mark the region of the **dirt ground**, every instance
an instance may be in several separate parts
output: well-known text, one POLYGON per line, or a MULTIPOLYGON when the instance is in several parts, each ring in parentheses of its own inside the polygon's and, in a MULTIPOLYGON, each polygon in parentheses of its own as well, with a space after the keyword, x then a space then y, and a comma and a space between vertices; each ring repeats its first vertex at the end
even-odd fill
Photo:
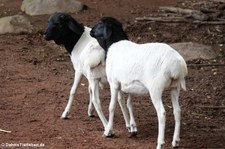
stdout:
MULTIPOLYGON (((9 130, 11 133, 0 132, 0 148, 16 148, 11 146, 21 143, 40 144, 40 148, 53 149, 92 149, 96 148, 103 149, 152 149, 156 147, 156 143, 158 127, 156 113, 154 108, 148 97, 136 97, 133 100, 136 120, 138 129, 138 137, 130 138, 125 126, 121 111, 117 105, 114 128, 116 133, 116 138, 106 138, 102 137, 103 131, 103 127, 98 117, 88 117, 87 112, 88 103, 89 99, 87 89, 87 79, 83 79, 76 95, 69 119, 65 120, 59 119, 67 103, 74 76, 74 71, 68 55, 63 47, 58 46, 54 43, 45 41, 42 36, 47 24, 48 15, 29 17, 35 28, 34 32, 30 34, 14 34, 0 35, 0 129, 9 130)), ((225 148, 225 65, 225 25, 204 25, 188 23, 166 23, 136 22, 134 18, 148 16, 161 13, 156 9, 160 6, 175 6, 198 9, 201 4, 193 0, 132 0, 128 1, 124 0, 82 0, 89 8, 81 12, 72 14, 75 19, 88 26, 93 26, 101 16, 112 16, 117 18, 123 23, 128 35, 131 40, 139 43, 148 42, 164 42, 168 43, 181 42, 194 42, 211 45, 217 54, 217 58, 212 60, 207 60, 198 59, 187 63, 190 64, 206 64, 209 66, 188 66, 189 74, 186 80, 187 86, 187 92, 181 91, 180 102, 182 113, 181 138, 180 149, 216 149, 225 148), (221 64, 218 66, 211 66, 214 64, 221 64)), ((167 113, 165 144, 164 149, 172 148, 171 144, 174 127, 174 122, 169 93, 167 92, 163 95, 164 103, 167 113)), ((1 0, 0 5, 0 17, 17 14, 22 14, 20 7, 22 0, 1 0)), ((101 97, 104 113, 108 118, 108 107, 110 95, 108 90, 101 90, 101 97)), ((26 148, 21 146, 17 148, 26 148)))

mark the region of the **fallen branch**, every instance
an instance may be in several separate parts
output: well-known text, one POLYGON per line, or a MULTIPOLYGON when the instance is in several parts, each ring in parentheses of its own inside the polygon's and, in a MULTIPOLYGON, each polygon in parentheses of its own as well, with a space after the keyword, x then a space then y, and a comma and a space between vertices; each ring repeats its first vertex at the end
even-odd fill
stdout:
POLYGON ((225 66, 225 64, 189 64, 186 66, 191 67, 200 67, 198 66, 203 67, 216 66, 225 66))
POLYGON ((225 23, 225 21, 194 21, 190 23, 198 24, 202 24, 215 25, 224 25, 225 23))
POLYGON ((182 17, 141 17, 143 18, 139 17, 135 19, 138 21, 151 21, 158 22, 173 23, 187 23, 188 21, 182 17))
POLYGON ((225 0, 212 0, 210 1, 218 2, 225 3, 225 0))
POLYGON ((225 23, 225 21, 187 21, 189 20, 182 18, 184 17, 140 17, 136 18, 136 21, 148 21, 155 22, 170 23, 187 23, 200 24, 215 25, 224 25, 225 23))
POLYGON ((225 109, 225 106, 198 106, 199 108, 203 108, 214 109, 225 109))
POLYGON ((160 9, 166 12, 170 12, 182 14, 187 16, 190 17, 194 18, 194 19, 203 21, 208 20, 208 16, 201 12, 202 11, 188 9, 184 9, 176 7, 161 7, 158 9, 160 9))
POLYGON ((0 129, 0 132, 11 133, 11 131, 7 131, 7 130, 0 129))
POLYGON ((201 8, 200 11, 204 13, 215 13, 219 11, 217 10, 212 10, 205 8, 201 8))

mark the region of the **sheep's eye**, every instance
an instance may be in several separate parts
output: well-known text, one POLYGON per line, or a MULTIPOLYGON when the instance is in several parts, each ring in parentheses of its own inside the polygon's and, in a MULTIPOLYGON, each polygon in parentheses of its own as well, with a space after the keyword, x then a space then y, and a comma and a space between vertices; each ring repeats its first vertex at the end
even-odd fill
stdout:
POLYGON ((96 24, 101 25, 104 23, 101 21, 100 21, 96 24))
POLYGON ((63 27, 61 23, 57 22, 54 23, 55 27, 60 28, 62 28, 63 27))
POLYGON ((59 27, 57 28, 62 28, 64 26, 61 24, 56 25, 59 27))

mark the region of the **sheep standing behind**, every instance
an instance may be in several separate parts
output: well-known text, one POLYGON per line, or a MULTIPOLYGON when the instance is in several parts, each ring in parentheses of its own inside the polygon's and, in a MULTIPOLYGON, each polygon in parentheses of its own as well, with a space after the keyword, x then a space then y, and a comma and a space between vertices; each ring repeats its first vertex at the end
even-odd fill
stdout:
MULTIPOLYGON (((91 36, 96 38, 101 46, 103 47, 107 54, 106 59, 106 74, 110 85, 111 97, 109 108, 109 121, 104 133, 105 136, 110 136, 113 129, 113 120, 117 97, 119 90, 129 94, 129 98, 133 94, 150 94, 151 99, 157 113, 158 119, 158 130, 157 149, 161 149, 164 143, 165 125, 165 117, 166 113, 162 101, 162 94, 165 88, 170 88, 175 120, 175 127, 172 145, 175 147, 179 145, 180 137, 180 124, 181 112, 178 100, 180 91, 180 87, 185 90, 185 77, 187 74, 187 66, 182 56, 168 45, 161 43, 155 43, 137 44, 126 39, 126 35, 122 28, 122 24, 114 18, 108 17, 103 17, 91 31, 91 36)), ((129 122, 135 131, 136 125, 134 120, 129 122)))
MULTIPOLYGON (((85 27, 74 20, 70 15, 63 13, 55 13, 49 17, 48 26, 44 34, 45 40, 53 40, 56 44, 64 46, 70 55, 70 56, 75 72, 74 82, 71 89, 69 99, 66 107, 61 117, 62 118, 67 118, 71 108, 74 98, 77 89, 80 83, 80 81, 83 75, 88 79, 89 84, 88 89, 90 97, 90 100, 88 108, 88 115, 91 116, 93 115, 93 104, 104 126, 106 129, 107 121, 102 111, 101 104, 99 97, 99 84, 103 83, 103 84, 107 82, 105 68, 105 51, 101 48, 96 39, 90 36, 90 32, 91 28, 85 27)), ((123 114, 126 115, 128 113, 125 107, 125 104, 121 97, 120 92, 118 96, 119 98, 119 103, 121 107, 123 114)), ((129 126, 129 119, 125 119, 127 128, 129 126)))

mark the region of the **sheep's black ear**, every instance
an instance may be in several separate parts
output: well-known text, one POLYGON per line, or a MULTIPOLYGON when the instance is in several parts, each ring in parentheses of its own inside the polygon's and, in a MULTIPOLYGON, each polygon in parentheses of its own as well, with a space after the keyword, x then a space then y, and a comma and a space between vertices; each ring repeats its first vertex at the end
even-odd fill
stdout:
POLYGON ((111 35, 112 34, 112 30, 111 27, 109 27, 105 26, 103 32, 103 37, 104 39, 108 39, 111 35))
POLYGON ((78 23, 71 17, 69 17, 67 21, 67 24, 68 28, 77 34, 82 34, 83 33, 83 29, 82 25, 78 23))
POLYGON ((69 29, 77 34, 82 34, 83 33, 82 26, 73 19, 70 15, 61 13, 59 17, 61 21, 65 24, 66 24, 69 29))

